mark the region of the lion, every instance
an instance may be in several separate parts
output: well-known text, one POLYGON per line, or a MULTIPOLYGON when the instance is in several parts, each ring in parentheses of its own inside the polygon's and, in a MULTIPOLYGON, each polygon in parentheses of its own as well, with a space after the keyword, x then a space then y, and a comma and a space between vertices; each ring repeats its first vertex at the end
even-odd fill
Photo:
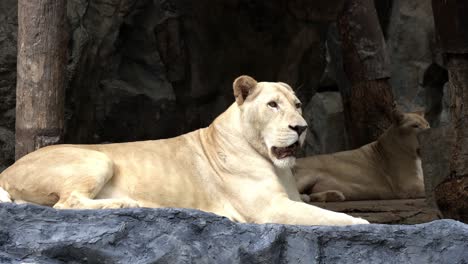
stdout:
POLYGON ((395 109, 392 113, 393 118, 391 126, 375 141, 354 150, 339 152, 331 154, 319 155, 302 158, 297 160, 293 173, 303 201, 308 202, 326 202, 350 200, 404 199, 409 198, 420 198, 425 196, 422 167, 419 155, 419 143, 416 135, 429 127, 429 123, 425 120, 423 113, 418 112, 410 113, 403 113, 395 109))
POLYGON ((366 220, 302 203, 290 168, 295 164, 297 150, 304 142, 307 124, 302 115, 300 102, 289 85, 281 82, 259 82, 246 75, 236 78, 233 84, 235 102, 209 126, 171 139, 95 145, 58 145, 45 147, 23 157, 0 174, 0 187, 5 190, 0 195, 5 201, 8 192, 11 199, 49 206, 60 209, 89 209, 143 207, 159 208, 164 207, 193 208, 223 216, 237 222, 294 224, 303 225, 337 225, 368 224, 366 220))

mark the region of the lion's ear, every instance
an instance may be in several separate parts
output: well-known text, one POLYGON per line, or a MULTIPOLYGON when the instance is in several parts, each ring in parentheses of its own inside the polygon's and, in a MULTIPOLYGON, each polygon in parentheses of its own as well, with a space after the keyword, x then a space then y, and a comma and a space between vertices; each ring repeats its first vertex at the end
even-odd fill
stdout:
POLYGON ((233 83, 234 96, 238 105, 242 105, 247 97, 253 90, 257 85, 257 81, 251 77, 246 75, 242 75, 235 79, 233 83))
POLYGON ((404 113, 399 110, 396 108, 395 107, 392 111, 392 119, 393 123, 397 125, 401 124, 402 120, 403 122, 404 117, 404 113))

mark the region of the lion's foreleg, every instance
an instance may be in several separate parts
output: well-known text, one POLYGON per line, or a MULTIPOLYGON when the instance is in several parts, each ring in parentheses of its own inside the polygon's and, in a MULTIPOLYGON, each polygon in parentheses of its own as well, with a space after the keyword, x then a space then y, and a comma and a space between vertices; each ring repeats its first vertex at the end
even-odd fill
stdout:
POLYGON ((369 222, 363 219, 353 217, 343 213, 339 213, 327 210, 311 205, 302 202, 298 202, 287 199, 282 199, 276 202, 274 208, 268 210, 264 216, 263 222, 290 224, 305 225, 343 225, 364 224, 368 224, 369 222))

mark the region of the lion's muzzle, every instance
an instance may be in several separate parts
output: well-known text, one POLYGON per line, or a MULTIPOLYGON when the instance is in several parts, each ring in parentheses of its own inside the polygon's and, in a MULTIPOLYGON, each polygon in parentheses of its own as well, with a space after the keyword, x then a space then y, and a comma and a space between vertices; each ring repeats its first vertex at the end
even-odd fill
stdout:
POLYGON ((271 149, 272 152, 274 156, 278 159, 282 159, 288 157, 295 157, 299 148, 299 141, 297 141, 294 143, 286 147, 276 147, 274 145, 271 149))

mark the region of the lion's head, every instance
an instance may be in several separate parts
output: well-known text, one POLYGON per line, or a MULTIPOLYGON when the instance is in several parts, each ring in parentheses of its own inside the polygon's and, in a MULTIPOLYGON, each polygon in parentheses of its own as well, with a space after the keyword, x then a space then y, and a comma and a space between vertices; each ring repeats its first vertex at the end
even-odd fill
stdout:
POLYGON ((241 112, 241 120, 242 130, 247 141, 262 155, 269 158, 275 166, 282 168, 292 167, 295 162, 297 151, 303 144, 305 139, 307 124, 302 116, 301 103, 294 93, 290 86, 281 82, 258 82, 251 77, 243 75, 237 78, 233 83, 234 95, 239 108, 241 112))
POLYGON ((430 126, 428 122, 424 117, 424 112, 419 111, 415 112, 403 113, 396 109, 392 111, 393 125, 397 127, 400 133, 404 135, 411 135, 415 136, 419 133, 429 128, 430 126))
POLYGON ((417 112, 403 113, 396 109, 392 111, 392 117, 393 121, 392 130, 396 132, 398 137, 398 142, 403 142, 404 146, 412 151, 415 151, 419 156, 419 142, 416 136, 421 132, 431 127, 428 122, 424 117, 424 112, 417 112))

